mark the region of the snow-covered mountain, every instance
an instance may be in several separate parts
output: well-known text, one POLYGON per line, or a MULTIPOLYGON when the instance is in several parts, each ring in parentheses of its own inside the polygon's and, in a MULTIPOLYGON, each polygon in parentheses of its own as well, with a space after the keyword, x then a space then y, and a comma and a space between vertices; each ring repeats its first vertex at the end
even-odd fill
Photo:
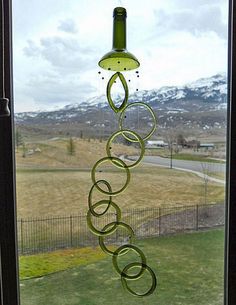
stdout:
MULTIPOLYGON (((169 125, 179 124, 186 125, 192 125, 196 124, 202 128, 205 126, 225 126, 227 89, 226 75, 222 74, 218 74, 208 78, 203 78, 183 86, 166 86, 158 89, 139 91, 130 94, 129 102, 143 101, 151 106, 157 114, 159 121, 159 126, 164 128, 169 125)), ((101 121, 101 113, 107 117, 104 123, 104 127, 108 124, 111 113, 105 95, 100 96, 96 96, 85 101, 82 101, 75 104, 70 104, 58 110, 51 111, 16 113, 15 118, 17 124, 38 124, 36 125, 68 122, 69 121, 96 127, 101 121)))

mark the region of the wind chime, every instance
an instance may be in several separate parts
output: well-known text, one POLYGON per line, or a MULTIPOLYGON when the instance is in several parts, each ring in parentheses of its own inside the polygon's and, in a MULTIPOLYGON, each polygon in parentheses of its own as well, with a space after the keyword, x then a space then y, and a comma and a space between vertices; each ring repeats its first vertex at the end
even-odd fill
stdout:
POLYGON ((151 137, 156 128, 156 118, 154 112, 147 104, 140 102, 128 103, 129 95, 129 89, 125 77, 121 72, 133 70, 138 68, 140 64, 134 55, 127 51, 126 46, 126 18, 127 16, 125 8, 117 7, 113 13, 113 46, 112 51, 104 55, 99 62, 99 66, 106 70, 116 71, 111 77, 107 85, 106 93, 108 102, 111 108, 115 113, 120 115, 118 120, 119 126, 119 130, 112 134, 107 142, 106 148, 107 156, 97 161, 93 167, 91 173, 91 177, 93 184, 89 192, 88 201, 89 209, 87 215, 87 223, 92 233, 98 236, 100 246, 103 251, 112 257, 113 266, 120 276, 123 287, 134 296, 142 297, 150 295, 155 291, 157 284, 156 276, 152 269, 147 265, 147 261, 145 255, 137 246, 133 244, 134 240, 134 231, 130 226, 122 221, 122 215, 121 210, 117 204, 113 201, 113 198, 123 192, 127 188, 130 181, 130 170, 138 165, 141 161, 144 155, 145 149, 145 145, 144 141, 151 137), (131 108, 140 107, 140 106, 149 111, 153 121, 151 129, 146 135, 142 137, 134 131, 123 127, 126 114, 131 108), (134 143, 138 143, 140 147, 140 156, 132 163, 128 165, 122 159, 112 155, 112 145, 118 136, 122 136, 128 141, 134 143), (105 163, 110 164, 126 174, 126 180, 123 186, 119 189, 114 191, 110 183, 106 179, 96 180, 96 174, 98 171, 98 167, 105 163), (119 228, 123 228, 129 232, 129 243, 119 247, 113 252, 105 245, 104 238, 114 233, 119 228), (146 292, 140 293, 135 291, 128 286, 129 281, 137 280, 143 276, 144 272, 149 272, 152 280, 150 287, 146 292), (100 217, 104 215, 109 211, 110 207, 114 208, 116 212, 116 221, 111 222, 104 226, 103 230, 98 230, 94 225, 92 221, 92 217, 100 217), (119 78, 124 90, 124 99, 118 107, 114 102, 111 95, 111 89, 113 85, 119 78), (124 255, 128 255, 129 250, 135 252, 139 257, 139 262, 130 263, 121 270, 118 263, 119 257, 124 255), (91 202, 95 187, 101 193, 109 197, 107 200, 101 200, 95 203, 91 202), (130 272, 131 269, 138 269, 136 275, 130 272), (99 207, 104 207, 103 212, 97 212, 99 207))

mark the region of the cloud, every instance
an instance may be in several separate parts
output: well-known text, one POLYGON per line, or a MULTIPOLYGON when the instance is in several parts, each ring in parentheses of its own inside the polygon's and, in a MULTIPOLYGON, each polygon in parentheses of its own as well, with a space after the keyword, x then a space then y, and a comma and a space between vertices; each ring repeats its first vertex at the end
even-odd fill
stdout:
POLYGON ((36 57, 40 55, 40 48, 31 40, 27 40, 27 46, 23 48, 23 54, 28 57, 36 57))
POLYGON ((226 4, 227 0, 197 0, 197 3, 196 0, 180 0, 182 1, 177 0, 176 3, 176 4, 179 8, 180 6, 184 8, 189 8, 187 7, 193 8, 200 7, 198 6, 210 5, 214 4, 215 5, 216 3, 220 4, 225 2, 226 4))
MULTIPOLYGON (((81 101, 105 91, 97 79, 97 62, 103 54, 110 50, 112 30, 112 13, 113 7, 111 1, 106 0, 96 1, 92 0, 80 1, 73 0, 67 2, 59 0, 50 0, 46 7, 40 2, 36 11, 32 9, 37 1, 21 0, 14 13, 14 38, 14 42, 15 90, 16 106, 21 105, 20 109, 35 109, 41 105, 49 108, 53 105, 60 105, 81 101), (23 22, 21 17, 23 13, 28 17, 23 22), (90 25, 96 23, 96 28, 90 25), (97 85, 97 92, 93 90, 97 85)), ((226 0, 171 0, 161 1, 151 0, 146 3, 140 0, 131 0, 127 2, 128 22, 127 32, 128 42, 128 49, 138 57, 141 63, 142 81, 140 85, 144 89, 150 89, 164 85, 181 84, 200 77, 208 76, 222 70, 226 69, 227 47, 226 41, 227 31, 227 7, 226 0)))
POLYGON ((56 104, 67 104, 80 102, 85 100, 85 96, 91 95, 96 90, 89 82, 78 79, 73 78, 69 78, 69 77, 65 79, 60 76, 50 72, 46 72, 39 75, 33 75, 28 82, 25 89, 27 94, 32 97, 35 102, 47 106, 51 107, 56 104))
POLYGON ((94 58, 92 55, 92 50, 83 47, 79 45, 78 39, 55 37, 45 38, 41 39, 42 52, 42 56, 56 68, 61 70, 65 73, 76 73, 79 71, 90 69, 94 64, 94 58))
POLYGON ((16 89, 18 99, 25 100, 35 108, 35 105, 41 105, 49 109, 56 105, 62 105, 81 102, 94 95, 97 89, 94 87, 91 78, 97 65, 97 58, 94 49, 86 45, 82 45, 78 36, 74 37, 66 33, 61 36, 59 34, 46 37, 39 37, 36 41, 28 40, 23 50, 24 59, 26 63, 26 68, 23 74, 28 76, 24 79, 25 85, 20 79, 16 89))
POLYGON ((163 10, 159 10, 154 13, 157 21, 156 26, 158 32, 164 34, 168 31, 186 31, 196 36, 209 32, 213 32, 217 34, 220 38, 227 39, 227 25, 222 20, 222 15, 220 7, 215 5, 201 5, 196 11, 193 6, 192 8, 177 10, 170 13, 163 10))
POLYGON ((60 21, 60 23, 58 27, 58 30, 68 33, 73 33, 71 34, 77 33, 77 28, 75 23, 73 19, 67 19, 60 21))
POLYGON ((96 58, 92 49, 80 45, 78 39, 73 38, 69 37, 52 36, 50 37, 45 37, 40 39, 40 45, 38 46, 31 40, 27 41, 27 46, 23 50, 25 56, 30 57, 38 57, 40 56, 49 63, 50 63, 54 70, 62 74, 80 73, 84 71, 88 70, 92 68, 96 65, 96 58))

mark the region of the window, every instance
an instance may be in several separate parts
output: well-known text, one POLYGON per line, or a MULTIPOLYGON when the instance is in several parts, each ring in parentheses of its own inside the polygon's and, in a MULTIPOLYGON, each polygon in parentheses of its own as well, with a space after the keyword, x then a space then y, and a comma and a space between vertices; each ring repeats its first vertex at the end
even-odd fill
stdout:
MULTIPOLYGON (((14 183, 15 183, 14 174, 14 157, 12 153, 12 131, 13 123, 9 118, 0 119, 0 150, 1 174, 0 179, 1 197, 1 212, 0 216, 1 230, 1 260, 2 270, 1 274, 2 284, 2 305, 18 304, 17 262, 15 247, 15 208, 14 204, 15 200, 14 183)), ((235 282, 235 251, 234 230, 233 226, 235 218, 235 208, 233 204, 234 200, 234 183, 236 174, 232 170, 228 172, 229 178, 228 183, 228 198, 230 199, 229 212, 229 230, 228 255, 229 259, 225 262, 229 264, 228 274, 228 282, 226 279, 226 297, 228 294, 228 305, 235 304, 235 293, 233 289, 235 282)), ((12 80, 10 49, 11 51, 9 36, 5 35, 6 44, 5 45, 7 50, 6 71, 7 80, 6 81, 6 90, 9 97, 12 97, 11 79, 12 80)), ((234 134, 235 130, 234 121, 229 115, 229 129, 230 133, 228 134, 229 140, 229 168, 234 168, 235 143, 234 134)), ((232 52, 232 60, 229 71, 230 79, 229 79, 232 101, 235 94, 235 77, 232 72, 231 67, 233 68, 235 64, 235 54, 232 52)), ((8 32, 11 24, 9 16, 9 12, 8 1, 5 1, 5 19, 8 32)), ((232 103, 230 111, 232 116, 234 115, 234 106, 232 103)), ((235 42, 233 39, 231 47, 234 47, 235 42)), ((13 112, 13 107, 10 108, 13 112)), ((234 10, 231 11, 235 14, 234 10)))

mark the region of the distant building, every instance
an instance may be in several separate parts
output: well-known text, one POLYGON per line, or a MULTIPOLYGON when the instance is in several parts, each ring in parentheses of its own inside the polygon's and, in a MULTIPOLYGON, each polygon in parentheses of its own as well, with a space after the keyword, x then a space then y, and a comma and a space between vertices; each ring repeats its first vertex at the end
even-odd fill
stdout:
POLYGON ((162 140, 149 140, 151 141, 147 141, 146 146, 146 148, 160 148, 168 146, 168 143, 166 143, 162 140))
POLYGON ((187 149, 188 148, 192 148, 196 149, 200 148, 200 141, 194 140, 190 140, 192 141, 187 141, 186 144, 187 149))
POLYGON ((214 149, 215 147, 216 146, 212 143, 204 143, 200 144, 200 147, 198 148, 202 148, 206 150, 210 149, 214 149))

